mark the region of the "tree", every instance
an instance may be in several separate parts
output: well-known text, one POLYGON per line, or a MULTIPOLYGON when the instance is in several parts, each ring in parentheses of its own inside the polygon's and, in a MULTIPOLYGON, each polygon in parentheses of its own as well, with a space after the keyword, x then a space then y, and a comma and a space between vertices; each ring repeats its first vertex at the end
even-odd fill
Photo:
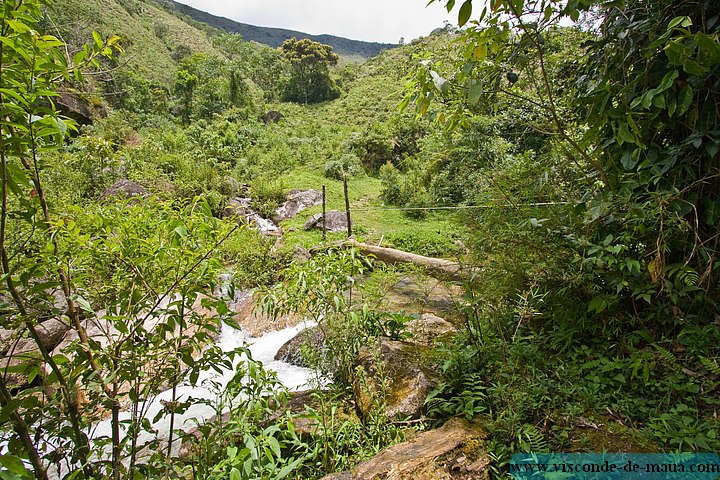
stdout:
POLYGON ((298 40, 294 38, 285 41, 279 49, 292 65, 292 73, 285 96, 287 100, 305 103, 316 103, 337 98, 339 93, 330 74, 329 67, 337 65, 339 58, 333 51, 331 46, 307 39, 298 40))
MULTIPOLYGON (((459 24, 466 27, 456 62, 442 63, 429 58, 416 70, 418 89, 404 100, 414 103, 419 113, 428 114, 450 129, 466 125, 468 117, 484 110, 491 114, 507 104, 518 103, 538 109, 543 119, 527 125, 544 134, 550 144, 577 168, 581 196, 575 199, 580 227, 571 237, 587 282, 592 285, 588 308, 593 314, 613 309, 660 320, 668 326, 681 317, 710 318, 719 301, 720 237, 717 233, 720 220, 720 169, 717 161, 720 150, 720 119, 718 91, 720 84, 720 4, 699 0, 645 2, 637 0, 622 2, 585 1, 564 3, 549 0, 527 3, 505 0, 494 1, 470 22, 476 2, 466 0, 459 8, 459 24), (552 62, 553 51, 548 41, 561 21, 579 21, 584 14, 595 18, 596 32, 576 30, 575 54, 552 62), (568 81, 576 71, 577 81, 568 81)), ((452 0, 445 2, 449 11, 456 3, 452 0)))
MULTIPOLYGON (((104 40, 97 32, 93 32, 93 45, 84 45, 71 62, 63 52, 64 43, 52 36, 41 34, 42 7, 47 3, 40 0, 5 0, 0 18, 0 107, 3 113, 0 117, 0 191, 2 206, 0 212, 0 296, 8 300, 2 316, 2 328, 27 332, 30 341, 37 345, 40 356, 52 373, 35 372, 30 375, 51 379, 63 406, 60 418, 66 419, 69 425, 62 434, 71 440, 76 448, 72 461, 81 463, 84 475, 88 478, 95 476, 88 461, 90 453, 87 436, 82 432, 82 418, 74 382, 49 353, 38 331, 52 284, 60 286, 70 322, 83 339, 84 328, 80 324, 79 309, 71 289, 70 275, 65 265, 58 259, 60 250, 56 224, 47 201, 41 176, 44 169, 42 154, 62 142, 69 129, 75 128, 71 122, 58 116, 53 102, 59 82, 75 80, 82 81, 82 68, 100 66, 99 57, 111 58, 114 52, 119 51, 118 36, 104 40), (26 238, 23 242, 15 242, 21 236, 26 238)), ((39 454, 38 439, 31 436, 36 425, 42 424, 37 417, 39 403, 37 398, 25 392, 12 392, 6 369, 0 377, 0 402, 4 420, 8 418, 17 438, 8 444, 9 455, 1 456, 4 467, 12 463, 14 473, 24 473, 24 465, 14 455, 28 459, 38 480, 47 478, 46 468, 39 454)))
POLYGON ((214 39, 214 45, 223 51, 230 61, 229 68, 238 75, 248 79, 260 88, 264 93, 265 100, 272 102, 280 101, 290 73, 290 65, 288 61, 279 50, 265 45, 244 41, 239 34, 224 34, 214 39))

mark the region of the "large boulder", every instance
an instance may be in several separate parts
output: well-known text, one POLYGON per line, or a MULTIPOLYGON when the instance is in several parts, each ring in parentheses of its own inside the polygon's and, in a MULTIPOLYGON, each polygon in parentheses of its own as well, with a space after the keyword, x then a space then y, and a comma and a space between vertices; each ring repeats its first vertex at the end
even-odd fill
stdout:
POLYGON ((135 182, 124 179, 116 182, 105 190, 100 196, 99 200, 105 200, 111 197, 123 197, 127 199, 137 197, 144 198, 149 196, 148 191, 141 185, 135 182))
POLYGON ((58 96, 56 99, 56 103, 62 113, 73 119, 82 125, 90 125, 95 119, 107 116, 107 112, 104 106, 88 101, 82 93, 61 88, 58 92, 58 96))
POLYGON ((357 373, 353 381, 353 391, 355 402, 361 416, 368 417, 379 396, 384 396, 386 405, 385 413, 389 418, 402 417, 418 418, 421 414, 424 402, 429 392, 437 384, 432 374, 423 364, 426 349, 410 342, 394 341, 380 337, 375 344, 361 347, 356 364, 363 373, 357 373))
POLYGON ((421 433, 411 440, 387 448, 372 458, 356 466, 352 471, 333 474, 326 476, 322 480, 447 480, 453 479, 472 480, 487 479, 490 459, 486 452, 484 440, 487 436, 487 432, 481 426, 462 419, 454 418, 445 423, 441 428, 421 433))
POLYGON ((413 335, 409 341, 423 345, 431 346, 435 340, 456 331, 455 326, 444 319, 431 313, 423 313, 422 315, 409 321, 405 325, 405 330, 413 335))
POLYGON ((15 330, 0 329, 0 354, 5 355, 10 348, 12 344, 15 337, 15 330))
POLYGON ((287 195, 286 200, 281 206, 277 208, 272 220, 276 223, 295 217, 301 211, 309 207, 322 204, 322 192, 314 189, 308 190, 293 190, 287 195))
POLYGON ((222 218, 233 217, 244 217, 249 214, 254 213, 250 206, 251 202, 251 198, 234 198, 229 200, 227 205, 222 213, 222 218))
POLYGON ((283 117, 283 115, 279 112, 274 110, 270 110, 261 117, 261 119, 265 124, 274 123, 278 123, 283 117))
MULTIPOLYGON (((326 213, 325 222, 325 230, 331 232, 342 232, 347 231, 348 226, 346 213, 338 210, 332 210, 326 213)), ((310 217, 306 222, 303 227, 306 231, 314 228, 319 229, 323 229, 323 216, 321 212, 310 217)))
POLYGON ((257 338, 269 332, 295 326, 302 322, 305 319, 300 315, 292 313, 281 315, 274 319, 268 314, 261 311, 258 307, 258 299, 254 296, 252 291, 246 291, 231 303, 228 305, 233 313, 234 311, 233 320, 239 325, 251 336, 257 338))
MULTIPOLYGON (((37 343, 33 339, 22 336, 27 334, 22 329, 17 331, 3 330, 0 334, 0 348, 4 357, 0 359, 0 369, 4 370, 7 368, 11 370, 7 384, 15 386, 23 386, 27 384, 27 373, 42 364, 42 355, 37 343)), ((35 326, 40 341, 49 353, 58 345, 71 327, 66 321, 58 319, 49 319, 35 326)))
POLYGON ((318 352, 323 350, 325 342, 325 336, 322 330, 317 326, 304 329, 290 340, 280 347, 274 358, 277 360, 285 362, 293 365, 307 368, 311 367, 303 354, 303 349, 311 349, 318 352))
POLYGON ((458 312, 458 305, 462 302, 463 294, 463 288, 458 285, 436 279, 418 275, 413 275, 402 278, 388 288, 382 300, 382 308, 389 311, 404 311, 408 313, 421 314, 427 312, 432 312, 452 321, 459 317, 458 312))
POLYGON ((26 338, 11 342, 10 347, 5 357, 0 358, 0 369, 5 377, 5 384, 9 387, 15 388, 20 387, 20 388, 28 386, 28 378, 32 371, 36 370, 38 366, 42 365, 42 356, 40 350, 37 345, 32 339, 26 338))

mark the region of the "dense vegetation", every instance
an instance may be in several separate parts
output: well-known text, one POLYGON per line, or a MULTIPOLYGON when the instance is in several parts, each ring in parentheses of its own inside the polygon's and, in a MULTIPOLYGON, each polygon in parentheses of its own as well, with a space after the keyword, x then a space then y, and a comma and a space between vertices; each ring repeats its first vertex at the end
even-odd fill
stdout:
POLYGON ((719 126, 720 8, 710 0, 540 2, 494 1, 479 13, 479 2, 458 2, 460 31, 449 26, 360 64, 341 62, 330 47, 306 40, 290 41, 278 50, 172 16, 152 2, 130 0, 49 5, 43 0, 3 2, 0 50, 0 186, 0 316, 5 356, 0 384, 2 435, 0 478, 47 478, 47 472, 69 478, 313 478, 348 469, 415 430, 430 428, 456 415, 476 420, 489 434, 482 447, 493 459, 489 474, 502 478, 510 453, 525 451, 718 451, 720 392, 719 126), (422 420, 387 418, 388 389, 370 392, 371 407, 356 417, 351 391, 368 382, 368 373, 356 365, 358 353, 379 338, 404 339, 409 316, 383 306, 388 288, 399 280, 423 274, 385 265, 299 227, 319 206, 281 224, 286 233, 278 244, 237 219, 221 217, 229 200, 247 194, 254 209, 269 218, 291 188, 328 188, 328 208, 344 209, 342 178, 347 176, 356 237, 420 254, 459 260, 467 269, 456 311, 457 334, 441 338, 422 358, 443 375, 425 402, 422 420), (323 348, 304 350, 318 387, 302 419, 314 421, 313 432, 300 432, 298 418, 285 410, 287 391, 242 347, 227 353, 211 345, 219 330, 236 324, 225 293, 258 287, 259 310, 273 317, 300 313, 325 328, 323 348), (208 371, 233 369, 232 379, 206 405, 224 421, 200 426, 197 438, 173 427, 176 416, 191 406, 176 395, 182 384, 199 385, 208 371), (58 90, 107 114, 82 126, 58 112, 58 90), (76 338, 60 353, 47 349, 45 324, 53 319, 68 326, 76 338), (135 181, 148 195, 120 199, 106 193, 119 180, 135 181), (153 422, 146 418, 148 401, 163 391, 172 394, 153 422), (179 459, 172 445, 177 436, 189 438, 195 449, 179 459), (88 325, 98 318, 113 337, 105 342, 88 325), (167 420, 165 442, 156 440, 158 418, 167 420), (108 418, 109 431, 98 434, 92 426, 108 418), (324 252, 305 259, 304 249, 324 252))

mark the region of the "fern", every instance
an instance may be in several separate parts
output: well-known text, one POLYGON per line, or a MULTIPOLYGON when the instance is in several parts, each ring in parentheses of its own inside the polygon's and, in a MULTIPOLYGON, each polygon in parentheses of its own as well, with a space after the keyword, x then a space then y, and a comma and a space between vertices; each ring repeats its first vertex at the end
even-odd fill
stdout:
POLYGON ((707 371, 716 376, 720 376, 720 363, 718 363, 718 359, 712 359, 705 357, 699 357, 702 364, 707 371))
POLYGON ((547 441, 544 435, 535 425, 529 424, 524 424, 519 430, 517 434, 517 444, 520 451, 530 453, 541 453, 549 451, 547 441))
POLYGON ((700 282, 700 274, 695 270, 688 266, 680 264, 675 264, 668 267, 668 277, 672 278, 674 277, 679 283, 684 285, 687 287, 697 287, 700 282))
POLYGON ((652 344, 661 360, 667 365, 677 371, 683 370, 682 369, 677 360, 673 353, 662 347, 657 344, 652 344))
POLYGON ((473 418, 476 414, 487 412, 485 387, 483 378, 481 374, 475 373, 467 376, 459 387, 454 388, 448 384, 442 384, 432 391, 425 400, 426 410, 427 415, 432 418, 440 418, 459 415, 463 415, 469 419, 473 418))

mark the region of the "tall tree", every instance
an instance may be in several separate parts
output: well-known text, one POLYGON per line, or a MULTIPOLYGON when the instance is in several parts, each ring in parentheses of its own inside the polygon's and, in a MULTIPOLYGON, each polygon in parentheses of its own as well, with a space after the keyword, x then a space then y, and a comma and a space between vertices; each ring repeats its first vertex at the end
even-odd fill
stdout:
POLYGON ((337 98, 339 93, 330 74, 330 67, 337 65, 339 58, 333 51, 331 46, 307 39, 298 40, 293 38, 285 41, 280 48, 281 52, 290 62, 292 66, 291 78, 287 88, 286 95, 287 100, 306 103, 316 103, 337 98))

